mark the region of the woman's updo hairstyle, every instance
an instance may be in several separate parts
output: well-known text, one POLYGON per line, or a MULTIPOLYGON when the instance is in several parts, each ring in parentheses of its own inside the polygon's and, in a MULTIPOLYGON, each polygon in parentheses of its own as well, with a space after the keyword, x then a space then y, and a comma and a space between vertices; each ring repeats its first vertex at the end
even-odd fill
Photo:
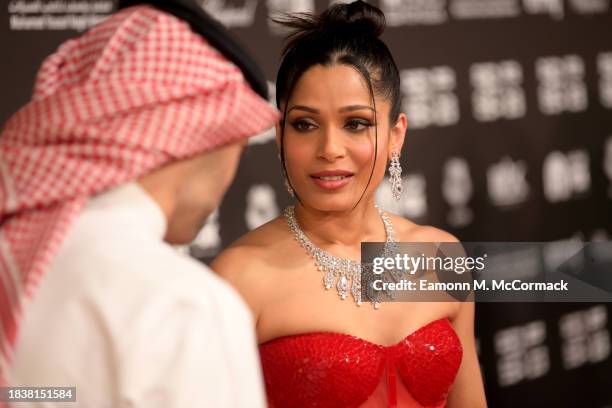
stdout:
POLYGON ((381 10, 361 0, 350 3, 336 3, 319 15, 308 13, 297 13, 275 18, 274 21, 292 30, 283 52, 283 58, 277 75, 276 88, 276 103, 280 110, 282 102, 287 102, 297 82, 304 72, 315 65, 329 66, 335 64, 339 64, 351 66, 358 70, 368 84, 372 98, 375 94, 391 101, 390 121, 393 125, 397 120, 400 112, 400 83, 398 70, 388 48, 379 38, 385 27, 385 17, 381 10))

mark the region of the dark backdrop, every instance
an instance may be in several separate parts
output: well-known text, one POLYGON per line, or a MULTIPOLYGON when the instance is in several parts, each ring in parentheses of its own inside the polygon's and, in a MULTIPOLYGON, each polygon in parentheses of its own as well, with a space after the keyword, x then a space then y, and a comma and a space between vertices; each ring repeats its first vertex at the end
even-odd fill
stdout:
MULTIPOLYGON (((400 205, 392 202, 387 184, 378 189, 380 205, 419 222, 447 229, 463 241, 552 241, 552 248, 609 238, 612 233, 612 9, 608 0, 383 0, 374 3, 386 12, 388 27, 383 36, 401 69, 403 107, 408 116, 409 128, 402 158, 404 173, 404 194, 400 205)), ((479 304, 477 308, 478 345, 490 407, 612 407, 612 360, 610 356, 610 306, 595 304, 479 304)), ((0 123, 28 100, 37 66, 63 41, 96 22, 114 8, 114 1, 10 0, 0 5, 0 123)), ((193 255, 207 261, 235 238, 275 216, 290 201, 284 190, 271 135, 262 135, 251 144, 242 162, 238 175, 219 212, 215 213, 190 250, 193 255)), ((283 35, 266 17, 279 11, 321 10, 330 4, 319 0, 209 0, 204 7, 225 23, 256 58, 273 84, 283 35)))

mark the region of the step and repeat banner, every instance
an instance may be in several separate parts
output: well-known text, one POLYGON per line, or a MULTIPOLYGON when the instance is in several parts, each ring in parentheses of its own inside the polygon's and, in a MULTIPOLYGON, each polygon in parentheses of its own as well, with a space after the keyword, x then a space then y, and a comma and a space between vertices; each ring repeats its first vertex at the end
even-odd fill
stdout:
MULTIPOLYGON (((410 122, 402 157, 404 192, 399 205, 392 200, 389 185, 383 184, 377 193, 380 206, 416 221, 446 229, 463 241, 546 241, 550 257, 589 241, 609 240, 612 233, 612 0, 381 0, 372 2, 385 12, 388 28, 382 36, 393 53, 401 73, 403 106, 410 122)), ((478 347, 490 407, 612 407, 611 305, 607 303, 481 303, 476 306, 478 347)), ((0 6, 0 92, 0 123, 28 101, 37 67, 62 41, 85 30, 116 9, 115 1, 4 0, 0 6)), ((255 137, 244 156, 236 180, 220 209, 213 214, 189 252, 206 262, 241 234, 277 216, 290 201, 283 185, 272 133, 255 137)), ((262 66, 273 88, 284 33, 270 21, 269 16, 286 11, 322 10, 331 3, 319 0, 203 0, 201 5, 228 27, 262 66)))

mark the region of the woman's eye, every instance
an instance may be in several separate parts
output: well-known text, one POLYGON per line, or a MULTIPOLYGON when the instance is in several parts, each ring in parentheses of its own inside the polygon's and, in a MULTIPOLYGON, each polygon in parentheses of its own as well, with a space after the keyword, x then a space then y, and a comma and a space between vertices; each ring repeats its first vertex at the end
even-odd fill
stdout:
POLYGON ((354 119, 346 122, 345 128, 349 130, 349 131, 358 132, 362 131, 372 126, 372 123, 366 120, 358 120, 354 119))
POLYGON ((302 120, 298 120, 291 123, 291 124, 294 129, 299 132, 306 132, 315 128, 316 127, 314 124, 307 121, 302 120))

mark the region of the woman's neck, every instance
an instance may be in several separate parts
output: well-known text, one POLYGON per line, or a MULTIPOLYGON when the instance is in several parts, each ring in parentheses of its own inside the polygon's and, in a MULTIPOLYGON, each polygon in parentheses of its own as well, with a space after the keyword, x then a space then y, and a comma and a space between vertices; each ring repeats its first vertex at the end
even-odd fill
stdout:
POLYGON ((374 204, 374 198, 360 202, 355 208, 344 211, 321 211, 296 203, 295 212, 298 223, 303 232, 309 237, 314 244, 319 246, 338 245, 352 247, 359 246, 362 241, 384 242, 386 238, 385 228, 380 215, 374 204))

